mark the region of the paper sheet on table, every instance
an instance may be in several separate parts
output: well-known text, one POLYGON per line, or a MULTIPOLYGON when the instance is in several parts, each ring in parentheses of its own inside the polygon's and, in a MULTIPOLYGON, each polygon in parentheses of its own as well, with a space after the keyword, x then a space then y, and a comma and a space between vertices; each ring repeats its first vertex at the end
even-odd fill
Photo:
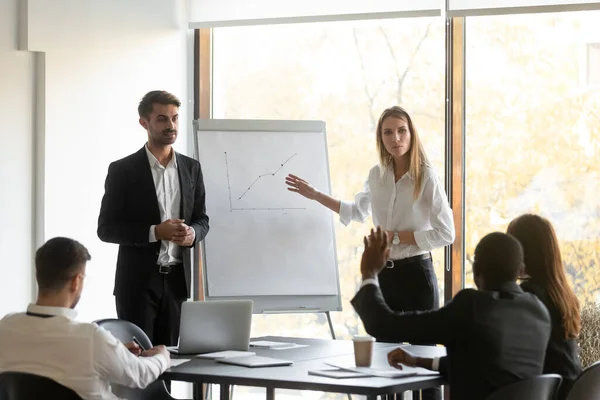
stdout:
POLYGON ((171 361, 171 367, 175 367, 190 361, 190 359, 184 359, 176 358, 172 358, 171 361))
POLYGON ((210 353, 200 354, 196 356, 197 358, 210 359, 218 359, 230 357, 233 357, 252 356, 256 354, 254 352, 244 351, 219 351, 221 352, 216 352, 210 353))
POLYGON ((343 370, 367 374, 367 375, 377 377, 390 378, 394 379, 398 378, 402 378, 417 375, 417 372, 413 370, 408 371, 404 370, 398 370, 391 367, 387 368, 360 367, 350 366, 346 364, 330 362, 326 362, 327 365, 343 370))
POLYGON ((329 369, 313 370, 309 370, 307 374, 311 375, 339 379, 355 378, 370 377, 370 375, 362 373, 351 371, 344 370, 336 368, 331 368, 329 369))
POLYGON ((253 341, 249 343, 250 347, 269 349, 272 349, 289 347, 290 346, 295 344, 293 343, 286 342, 264 341, 253 341))
POLYGON ((292 343, 290 343, 286 345, 288 346, 284 346, 271 348, 271 350, 285 350, 294 349, 298 348, 309 347, 309 345, 304 345, 292 343))

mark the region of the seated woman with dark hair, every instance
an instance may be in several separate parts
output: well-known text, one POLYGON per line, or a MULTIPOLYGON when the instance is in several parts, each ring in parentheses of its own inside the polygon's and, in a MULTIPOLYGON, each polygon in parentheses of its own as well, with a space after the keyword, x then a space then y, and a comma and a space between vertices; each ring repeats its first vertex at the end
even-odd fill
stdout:
POLYGON ((514 219, 509 225, 507 233, 518 239, 524 249, 525 276, 521 284, 522 290, 535 294, 547 307, 551 316, 552 330, 544 365, 544 373, 558 373, 564 378, 559 392, 558 400, 565 399, 574 381, 582 370, 577 348, 576 339, 580 330, 580 308, 578 300, 567 280, 556 235, 551 223, 545 218, 532 214, 525 214, 514 219))

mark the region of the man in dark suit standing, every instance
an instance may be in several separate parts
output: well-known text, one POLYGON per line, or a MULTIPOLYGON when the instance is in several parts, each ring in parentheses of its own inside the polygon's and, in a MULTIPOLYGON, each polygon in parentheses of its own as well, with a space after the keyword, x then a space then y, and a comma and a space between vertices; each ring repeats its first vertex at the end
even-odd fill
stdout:
POLYGON ((110 164, 105 184, 105 191, 99 216, 97 234, 102 241, 119 244, 114 292, 118 317, 132 322, 144 330, 154 344, 176 345, 178 340, 181 309, 182 303, 190 296, 192 257, 194 246, 205 237, 209 229, 205 206, 205 190, 201 168, 198 161, 175 152, 172 147, 177 137, 180 101, 173 95, 164 91, 151 91, 144 96, 138 107, 140 125, 147 131, 148 141, 139 151, 110 164))
MULTIPOLYGON (((473 269, 474 280, 479 290, 465 289, 458 293, 445 307, 434 311, 395 313, 386 305, 377 282, 377 275, 383 268, 389 252, 389 240, 380 227, 365 238, 365 247, 361 264, 363 283, 352 303, 361 318, 368 333, 390 342, 424 342, 428 344, 444 344, 448 355, 442 361, 449 380, 451 399, 482 400, 502 386, 541 374, 543 369, 545 353, 551 330, 549 313, 545 307, 534 295, 523 292, 516 282, 518 274, 523 266, 523 251, 518 241, 511 236, 498 232, 487 235, 480 241, 475 250, 473 269)), ((387 355, 391 365, 399 367, 398 362, 437 370, 439 360, 415 357, 400 348, 387 355)))

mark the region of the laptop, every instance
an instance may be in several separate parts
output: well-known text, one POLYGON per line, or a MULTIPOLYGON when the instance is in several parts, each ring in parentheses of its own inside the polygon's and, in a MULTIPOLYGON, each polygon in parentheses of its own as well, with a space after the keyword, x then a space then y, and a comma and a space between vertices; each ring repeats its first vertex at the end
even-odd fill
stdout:
POLYGON ((253 304, 252 300, 209 300, 207 301, 189 301, 182 304, 179 345, 166 347, 169 351, 175 354, 201 354, 229 350, 248 351, 249 345, 253 304))

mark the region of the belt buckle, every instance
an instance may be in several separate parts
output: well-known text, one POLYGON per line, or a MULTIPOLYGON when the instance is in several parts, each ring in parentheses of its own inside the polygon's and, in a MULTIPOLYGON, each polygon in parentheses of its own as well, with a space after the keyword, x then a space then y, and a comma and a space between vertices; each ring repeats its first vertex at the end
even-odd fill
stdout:
POLYGON ((166 265, 160 265, 159 268, 159 273, 162 274, 166 274, 164 275, 171 273, 172 269, 172 266, 166 265))
POLYGON ((390 269, 394 268, 394 262, 391 260, 387 260, 385 266, 385 267, 390 269))

